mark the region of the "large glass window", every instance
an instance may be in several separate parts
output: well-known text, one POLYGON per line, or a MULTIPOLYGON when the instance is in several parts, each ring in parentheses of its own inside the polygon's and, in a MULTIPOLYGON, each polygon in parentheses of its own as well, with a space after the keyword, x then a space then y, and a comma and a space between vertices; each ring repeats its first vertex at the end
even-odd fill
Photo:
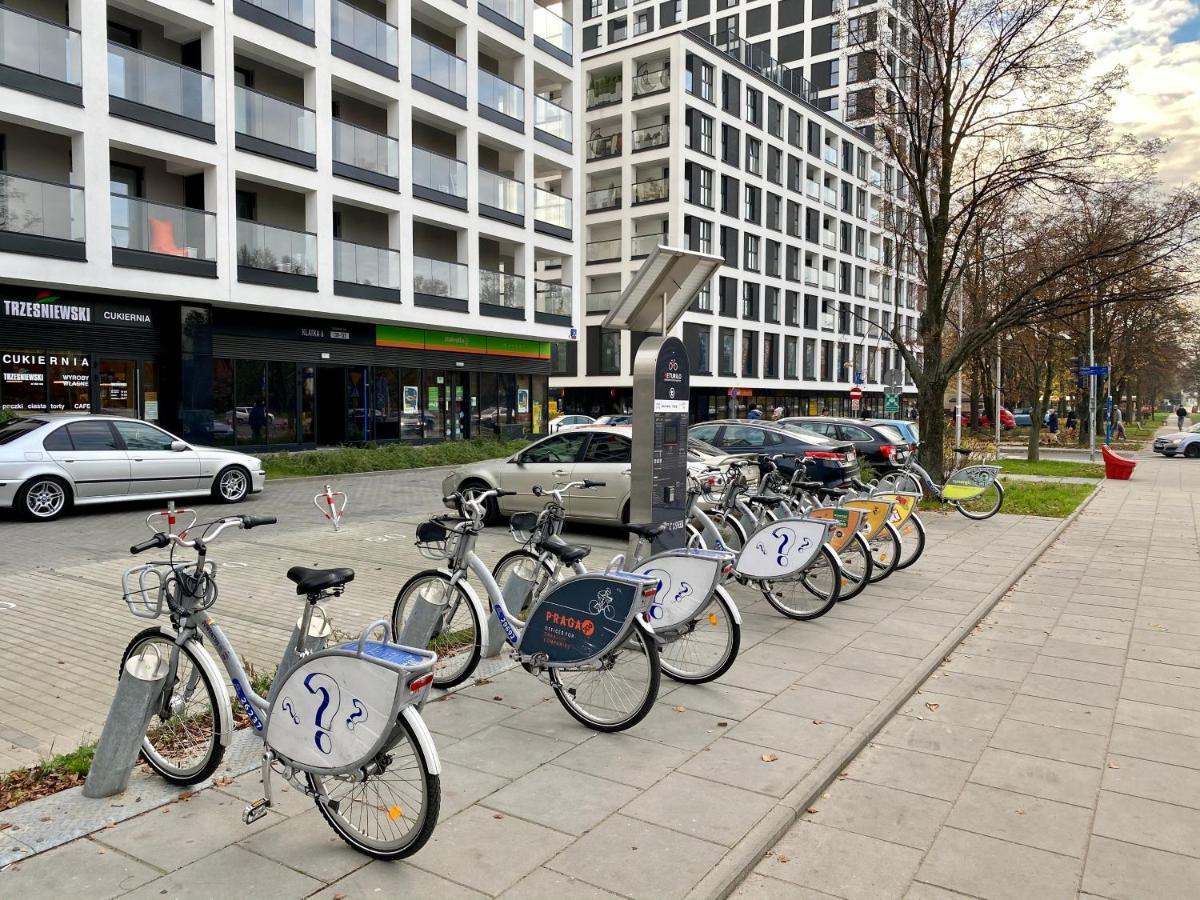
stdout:
POLYGON ((400 374, 398 369, 387 367, 374 367, 373 372, 373 418, 376 440, 395 440, 400 438, 401 418, 401 409, 400 374))
POLYGON ((479 373, 476 377, 477 388, 476 423, 476 433, 484 437, 489 437, 499 431, 500 415, 497 397, 497 376, 493 373, 479 373))
POLYGON ((125 359, 101 359, 99 365, 99 397, 100 411, 106 414, 133 417, 138 415, 136 380, 137 363, 133 360, 125 359))
POLYGON ((295 362, 271 362, 269 366, 268 387, 267 426, 270 444, 291 444, 297 441, 296 417, 297 409, 297 376, 295 362))
MULTIPOLYGON (((91 371, 87 354, 63 353, 51 354, 48 358, 49 407, 51 411, 86 412, 91 411, 91 371)), ((152 362, 145 366, 154 366, 152 362)))
POLYGON ((23 415, 46 411, 46 362, 44 354, 34 352, 6 351, 0 357, 0 403, 5 411, 23 415))
POLYGON ((316 372, 315 367, 305 366, 300 369, 300 392, 301 400, 300 417, 301 441, 305 443, 315 443, 315 384, 316 372))
POLYGON ((261 445, 267 442, 269 416, 267 410, 267 363, 262 361, 238 360, 234 363, 235 379, 233 425, 238 443, 261 445))
MULTIPOLYGON (((234 361, 217 357, 213 362, 213 410, 211 428, 211 435, 206 439, 217 445, 230 445, 234 443, 235 435, 234 386, 234 361)), ((311 415, 309 425, 311 430, 311 415)))
POLYGON ((422 441, 427 433, 431 433, 433 418, 425 408, 422 390, 422 373, 420 369, 411 368, 400 369, 400 395, 401 399, 400 428, 400 436, 403 441, 422 441))

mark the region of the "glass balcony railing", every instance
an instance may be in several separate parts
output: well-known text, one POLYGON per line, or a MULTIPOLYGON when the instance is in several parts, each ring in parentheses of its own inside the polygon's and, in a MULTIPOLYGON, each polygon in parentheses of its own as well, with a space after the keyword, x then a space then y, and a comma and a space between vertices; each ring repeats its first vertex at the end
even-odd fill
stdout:
POLYGON ((588 88, 586 103, 588 109, 619 102, 621 101, 623 84, 620 78, 609 76, 594 79, 588 88))
POLYGON ((608 312, 614 307, 622 292, 616 290, 607 291, 589 292, 585 298, 585 308, 588 313, 608 312))
POLYGON ((478 172, 479 186, 479 202, 490 207, 523 216, 525 211, 525 187, 524 183, 481 168, 478 172))
POLYGON ((837 236, 835 232, 829 231, 824 231, 822 234, 822 244, 829 248, 837 248, 837 236))
POLYGON ((315 28, 315 0, 246 0, 246 2, 311 30, 315 28))
POLYGON ((568 142, 572 141, 572 115, 570 111, 544 98, 535 95, 534 99, 535 121, 535 127, 544 132, 568 142))
POLYGON ((413 184, 463 199, 467 198, 467 168, 465 162, 414 145, 412 153, 413 184))
POLYGON ((587 157, 589 161, 614 157, 620 155, 622 151, 622 136, 620 132, 606 135, 594 135, 587 140, 587 157))
POLYGON ((817 269, 810 267, 805 267, 803 276, 803 280, 806 285, 817 286, 819 283, 819 279, 817 269))
POLYGON ((838 164, 838 158, 839 160, 837 148, 827 145, 823 145, 823 159, 828 163, 838 164))
POLYGON ((418 257, 413 257, 413 288, 415 293, 449 298, 466 301, 468 296, 468 267, 456 262, 418 257))
POLYGON ((332 40, 394 67, 398 61, 398 29, 388 22, 341 0, 334 0, 331 11, 332 17, 332 40))
POLYGON ((317 240, 315 234, 268 225, 254 221, 239 219, 237 223, 238 265, 250 268, 270 270, 297 275, 315 276, 317 272, 317 240))
POLYGON ((666 122, 660 124, 634 129, 632 133, 633 151, 638 151, 667 146, 669 144, 670 128, 666 122))
POLYGON ((643 257, 648 256, 658 245, 666 243, 666 238, 664 234, 660 233, 652 233, 654 234, 635 235, 632 237, 631 248, 631 255, 634 257, 643 257))
POLYGON ((110 96, 122 99, 208 124, 214 123, 214 83, 211 75, 110 42, 108 48, 108 83, 110 96))
POLYGON ((334 239, 334 277, 336 281, 379 287, 398 291, 401 287, 401 264, 399 251, 384 247, 356 243, 334 239))
POLYGON ((571 24, 545 7, 534 4, 534 35, 567 54, 573 54, 573 30, 571 24))
POLYGON ((571 287, 557 282, 535 280, 535 312, 569 318, 573 318, 573 301, 571 287))
POLYGON ((572 226, 571 199, 539 188, 535 188, 535 220, 570 230, 572 226))
POLYGON ((523 310, 525 306, 525 279, 521 276, 495 271, 480 269, 479 274, 480 282, 479 295, 481 304, 523 310))
POLYGON ((332 122, 333 159, 337 162, 393 178, 398 176, 398 165, 399 145, 397 139, 335 118, 332 122))
POLYGON ((669 178, 663 177, 633 184, 633 203, 637 204, 664 201, 669 198, 669 178))
POLYGON ((656 93, 670 89, 670 70, 665 66, 655 70, 636 75, 633 81, 633 91, 634 97, 638 97, 656 93))
POLYGON ((523 0, 478 0, 479 6, 489 9, 519 26, 523 27, 525 19, 523 0))
POLYGON ((81 85, 81 51, 80 34, 77 30, 0 5, 0 64, 29 73, 73 85, 81 85))
POLYGON ((825 204, 831 206, 836 207, 838 203, 838 196, 837 192, 834 188, 824 187, 822 190, 822 199, 825 204))
POLYGON ((881 260, 881 252, 879 248, 875 246, 867 246, 867 257, 869 261, 877 263, 881 260))
POLYGON ((216 215, 211 212, 161 203, 114 193, 111 197, 111 234, 113 247, 171 256, 210 261, 216 261, 216 215))
POLYGON ((622 203, 622 193, 620 185, 616 185, 588 191, 585 197, 585 209, 589 212, 619 208, 622 203))
POLYGON ((585 247, 585 262, 590 263, 617 260, 621 259, 621 238, 588 242, 585 247))
POLYGON ((412 74, 417 77, 465 97, 467 92, 467 68, 465 60, 413 35, 412 40, 412 74))
POLYGON ((81 242, 85 241, 84 192, 82 187, 27 177, 0 171, 0 231, 64 240, 81 242))
POLYGON ((830 272, 822 272, 822 287, 829 290, 834 290, 837 286, 837 274, 830 272))
POLYGON ((235 128, 238 133, 308 153, 315 153, 315 113, 309 109, 239 85, 235 89, 235 128))
POLYGON ((820 199, 821 191, 821 185, 814 181, 805 181, 805 192, 808 197, 814 199, 820 199))
POLYGON ((522 88, 482 69, 478 73, 479 103, 502 114, 518 120, 524 120, 524 92, 522 88))

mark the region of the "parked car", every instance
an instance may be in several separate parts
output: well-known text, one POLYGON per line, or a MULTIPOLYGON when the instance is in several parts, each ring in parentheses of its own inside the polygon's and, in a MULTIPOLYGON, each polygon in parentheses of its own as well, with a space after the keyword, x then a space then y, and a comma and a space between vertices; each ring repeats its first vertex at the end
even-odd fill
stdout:
POLYGON ((910 451, 914 451, 918 448, 920 440, 919 427, 916 422, 904 419, 867 419, 866 423, 872 425, 883 425, 891 428, 898 432, 909 445, 910 451))
POLYGON ((588 425, 592 424, 596 421, 590 416, 575 414, 569 414, 560 416, 550 420, 548 424, 548 429, 549 433, 553 434, 564 428, 569 428, 580 425, 588 425))
POLYGON ((231 450, 195 446, 146 421, 116 416, 81 414, 53 414, 16 419, 0 427, 0 505, 12 506, 28 519, 45 522, 57 518, 72 507, 115 501, 210 495, 218 502, 238 502, 264 489, 265 473, 260 459, 231 450))
POLYGON ((595 420, 592 424, 598 425, 619 426, 630 426, 634 423, 632 414, 611 414, 601 416, 595 420))
MULTIPOLYGON (((730 420, 710 421, 691 426, 688 439, 697 438, 726 453, 760 455, 797 454, 809 461, 808 476, 829 486, 843 486, 859 473, 858 457, 853 444, 832 439, 794 424, 790 425, 758 420, 730 420)), ((797 466, 793 460, 779 460, 780 471, 789 477, 797 466)))
POLYGON ((1153 445, 1153 451, 1170 458, 1180 453, 1187 458, 1195 458, 1200 457, 1200 424, 1195 424, 1185 431, 1165 435, 1155 438, 1153 445))
POLYGON ((909 442, 894 428, 884 425, 871 425, 863 420, 832 417, 789 417, 779 421, 786 425, 796 425, 838 441, 853 443, 861 461, 865 459, 876 471, 885 472, 903 465, 907 461, 910 451, 909 442))
MULTIPOLYGON (((1032 409, 1029 407, 1015 409, 1012 414, 1014 425, 1004 427, 1030 427, 1032 423, 1032 409)), ((1048 420, 1050 411, 1046 409, 1043 413, 1042 424, 1046 425, 1048 420)), ((1004 417, 1002 413, 1001 420, 1003 426, 1004 423, 1004 417)))

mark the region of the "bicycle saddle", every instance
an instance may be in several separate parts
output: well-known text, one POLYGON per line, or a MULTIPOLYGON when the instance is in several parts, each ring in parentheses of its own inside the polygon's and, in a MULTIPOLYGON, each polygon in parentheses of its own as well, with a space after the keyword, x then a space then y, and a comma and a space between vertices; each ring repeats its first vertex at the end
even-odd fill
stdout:
POLYGON ((296 566, 289 569, 286 574, 288 579, 297 584, 296 593, 300 595, 314 594, 331 588, 343 586, 354 579, 355 574, 353 569, 344 567, 325 569, 318 569, 296 566))
POLYGON ((552 536, 539 541, 537 545, 539 549, 554 554, 563 562, 569 564, 583 559, 591 553, 591 547, 583 545, 569 545, 561 537, 552 536))
POLYGON ((624 527, 628 533, 637 535, 647 540, 652 540, 661 534, 667 527, 666 523, 660 523, 658 524, 646 524, 642 525, 634 524, 629 524, 624 527))
POLYGON ((772 495, 753 495, 748 498, 749 502, 758 504, 768 508, 774 508, 780 505, 784 502, 784 498, 772 495))
POLYGON ((795 481, 793 485, 805 491, 824 490, 825 488, 825 483, 818 481, 795 481))

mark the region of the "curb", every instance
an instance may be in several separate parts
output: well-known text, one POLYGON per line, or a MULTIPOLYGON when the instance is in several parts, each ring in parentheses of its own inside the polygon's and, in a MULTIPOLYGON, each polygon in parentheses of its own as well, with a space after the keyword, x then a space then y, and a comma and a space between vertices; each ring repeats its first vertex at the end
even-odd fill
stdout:
POLYGON ((769 811, 708 873, 687 895, 687 900, 724 900, 739 886, 764 856, 787 832, 822 793, 896 714, 946 658, 975 628, 990 611, 1033 566, 1050 546, 1073 524, 1099 492, 1102 480, 1076 509, 1024 558, 1011 575, 980 602, 965 621, 939 643, 914 671, 890 692, 867 718, 852 729, 816 767, 769 811))

